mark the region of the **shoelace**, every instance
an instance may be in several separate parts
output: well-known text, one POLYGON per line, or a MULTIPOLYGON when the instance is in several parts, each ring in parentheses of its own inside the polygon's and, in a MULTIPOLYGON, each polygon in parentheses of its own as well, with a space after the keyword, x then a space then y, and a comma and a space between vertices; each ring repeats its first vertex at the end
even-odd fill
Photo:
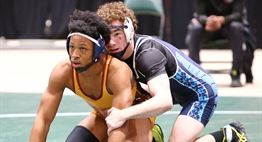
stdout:
POLYGON ((245 133, 240 134, 236 129, 232 127, 232 130, 235 132, 239 139, 239 142, 247 142, 247 140, 245 136, 245 133))

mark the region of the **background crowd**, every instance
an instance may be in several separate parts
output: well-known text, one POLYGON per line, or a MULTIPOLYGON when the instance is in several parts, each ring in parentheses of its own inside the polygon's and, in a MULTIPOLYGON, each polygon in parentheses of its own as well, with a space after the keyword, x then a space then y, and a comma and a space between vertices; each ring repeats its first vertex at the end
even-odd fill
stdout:
MULTIPOLYGON (((96 11, 100 4, 112 1, 120 1, 118 0, 45 0, 46 1, 38 0, 25 0, 21 1, 15 0, 0 0, 0 37, 3 37, 7 39, 65 39, 68 33, 67 26, 69 16, 75 8, 82 10, 96 11)), ((184 41, 187 31, 187 26, 190 20, 192 19, 194 11, 194 5, 193 1, 169 0, 163 0, 166 18, 165 23, 164 39, 179 48, 186 48, 184 41)), ((256 0, 245 0, 247 10, 248 20, 257 39, 257 47, 262 49, 262 17, 261 13, 262 7, 262 1, 256 0)), ((159 31, 151 29, 158 29, 159 25, 159 21, 158 17, 150 16, 138 16, 139 26, 138 33, 153 34, 151 33, 159 31), (154 21, 149 24, 148 21, 154 21)))

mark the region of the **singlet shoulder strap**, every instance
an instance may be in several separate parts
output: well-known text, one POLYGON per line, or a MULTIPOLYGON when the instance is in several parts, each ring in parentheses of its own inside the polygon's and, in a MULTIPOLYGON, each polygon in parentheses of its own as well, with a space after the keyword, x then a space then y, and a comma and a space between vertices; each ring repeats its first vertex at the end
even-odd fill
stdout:
POLYGON ((111 57, 113 56, 107 55, 106 58, 106 63, 104 68, 103 79, 103 86, 106 86, 107 77, 110 64, 113 58, 111 57))

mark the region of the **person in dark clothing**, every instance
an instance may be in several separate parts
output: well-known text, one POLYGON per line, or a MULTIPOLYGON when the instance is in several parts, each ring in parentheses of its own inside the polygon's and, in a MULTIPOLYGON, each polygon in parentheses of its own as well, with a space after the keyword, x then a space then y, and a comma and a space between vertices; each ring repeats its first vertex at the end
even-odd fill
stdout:
POLYGON ((244 6, 244 0, 196 0, 195 6, 196 10, 195 17, 190 22, 188 26, 188 32, 185 41, 186 45, 189 50, 189 57, 193 59, 196 63, 201 63, 199 55, 201 43, 205 40, 224 39, 229 39, 232 50, 233 57, 232 68, 230 73, 232 81, 231 83, 231 87, 238 87, 242 86, 240 81, 240 77, 242 70, 242 61, 244 52, 242 48, 244 41, 244 25, 242 21, 244 16, 243 14, 244 6))

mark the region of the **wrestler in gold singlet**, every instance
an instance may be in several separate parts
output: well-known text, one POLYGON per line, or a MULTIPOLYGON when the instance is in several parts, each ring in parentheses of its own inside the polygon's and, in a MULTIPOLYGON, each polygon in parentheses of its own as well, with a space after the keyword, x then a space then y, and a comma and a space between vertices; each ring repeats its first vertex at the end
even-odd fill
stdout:
MULTIPOLYGON (((113 56, 107 55, 106 60, 106 62, 103 73, 102 88, 102 92, 101 96, 99 99, 95 100, 90 97, 82 91, 81 87, 78 82, 78 74, 73 68, 73 79, 74 89, 74 93, 82 98, 87 101, 87 103, 95 107, 96 108, 103 110, 106 109, 110 109, 112 106, 112 102, 113 94, 109 93, 107 90, 106 86, 108 70, 111 61, 113 56)), ((137 81, 136 83, 135 81, 132 90, 132 97, 134 101, 133 104, 134 105, 138 103, 142 102, 146 99, 148 99, 151 97, 147 92, 143 91, 141 87, 137 85, 137 81)), ((94 110, 91 112, 94 113, 104 118, 98 111, 94 110)), ((156 118, 149 118, 153 126, 156 118)))

